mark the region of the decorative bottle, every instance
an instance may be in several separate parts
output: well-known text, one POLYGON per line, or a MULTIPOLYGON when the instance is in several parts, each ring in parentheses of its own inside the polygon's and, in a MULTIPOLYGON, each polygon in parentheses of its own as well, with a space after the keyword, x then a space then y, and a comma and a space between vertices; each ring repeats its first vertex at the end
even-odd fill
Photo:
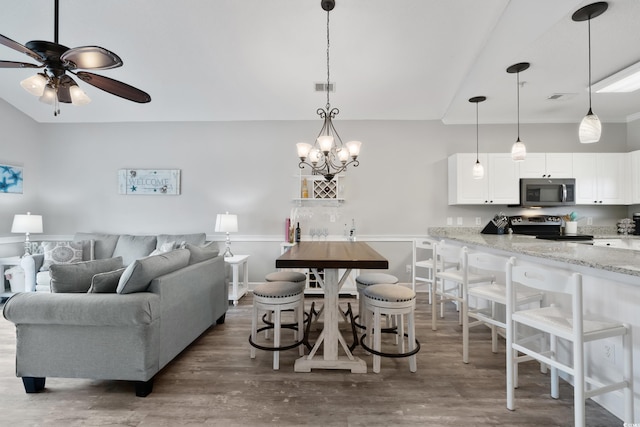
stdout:
POLYGON ((302 186, 301 195, 302 198, 307 198, 309 197, 308 190, 307 180, 305 177, 302 182, 302 186))
POLYGON ((295 231, 295 242, 298 243, 300 242, 301 238, 301 230, 298 221, 295 231))

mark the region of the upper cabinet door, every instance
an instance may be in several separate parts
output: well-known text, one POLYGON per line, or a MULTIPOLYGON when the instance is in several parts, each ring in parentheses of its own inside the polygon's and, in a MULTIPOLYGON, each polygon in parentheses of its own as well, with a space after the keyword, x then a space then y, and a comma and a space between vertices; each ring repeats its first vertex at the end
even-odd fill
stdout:
POLYGON ((630 153, 630 160, 631 164, 630 168, 631 172, 632 183, 631 187, 632 189, 631 204, 640 204, 640 150, 630 153))
POLYGON ((487 175, 489 182, 489 188, 488 192, 490 202, 496 204, 518 204, 520 199, 519 194, 519 181, 520 175, 518 162, 513 161, 510 153, 492 153, 488 155, 488 171, 487 175))
POLYGON ((569 178, 573 177, 572 157, 572 153, 528 153, 525 160, 519 164, 521 178, 569 178))
POLYGON ((458 153, 448 157, 448 201, 449 205, 462 204, 483 204, 488 203, 488 180, 487 176, 488 170, 487 159, 487 155, 483 153, 479 154, 478 159, 485 169, 485 176, 481 179, 474 179, 472 171, 476 161, 476 153, 458 153))
POLYGON ((626 204, 627 199, 625 190, 627 153, 575 153, 573 157, 573 170, 576 181, 576 204, 622 205, 626 204))

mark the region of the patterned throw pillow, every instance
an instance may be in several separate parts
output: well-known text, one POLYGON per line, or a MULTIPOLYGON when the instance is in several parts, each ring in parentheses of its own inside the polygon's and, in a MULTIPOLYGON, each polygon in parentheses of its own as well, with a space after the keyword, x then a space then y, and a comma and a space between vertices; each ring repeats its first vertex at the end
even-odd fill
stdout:
POLYGON ((64 242, 43 242, 42 247, 44 251, 44 261, 40 271, 48 271, 50 266, 53 264, 69 264, 83 261, 83 247, 82 242, 72 242, 66 241, 64 242))

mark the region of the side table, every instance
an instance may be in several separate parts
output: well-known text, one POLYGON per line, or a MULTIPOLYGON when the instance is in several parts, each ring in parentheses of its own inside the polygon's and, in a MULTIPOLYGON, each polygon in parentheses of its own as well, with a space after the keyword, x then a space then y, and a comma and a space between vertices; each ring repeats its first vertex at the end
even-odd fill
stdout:
POLYGON ((4 277, 5 268, 9 266, 15 266, 20 265, 21 256, 13 256, 11 257, 4 257, 0 258, 0 282, 2 285, 0 288, 0 300, 10 297, 13 293, 6 290, 5 285, 5 275, 4 277))
POLYGON ((234 302, 232 303, 237 306, 239 299, 247 293, 248 289, 248 261, 249 255, 235 255, 231 257, 225 257, 224 261, 232 267, 232 278, 229 291, 229 300, 234 302), (242 284, 239 280, 239 270, 242 265, 243 270, 242 284))

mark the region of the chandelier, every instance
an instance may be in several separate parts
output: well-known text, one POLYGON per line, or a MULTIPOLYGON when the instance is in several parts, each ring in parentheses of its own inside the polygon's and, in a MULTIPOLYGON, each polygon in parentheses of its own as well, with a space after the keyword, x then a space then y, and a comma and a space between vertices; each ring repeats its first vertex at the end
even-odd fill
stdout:
POLYGON ((300 159, 299 168, 310 166, 314 175, 323 175, 328 182, 336 175, 344 171, 351 163, 356 168, 359 164, 358 157, 361 145, 361 141, 349 141, 344 145, 334 126, 332 121, 339 113, 338 108, 331 108, 330 101, 330 54, 329 19, 329 13, 335 6, 335 0, 321 0, 321 6, 327 13, 327 47, 326 54, 327 60, 326 107, 317 109, 317 114, 324 120, 323 125, 317 138, 313 145, 303 142, 297 143, 297 152, 300 159))

